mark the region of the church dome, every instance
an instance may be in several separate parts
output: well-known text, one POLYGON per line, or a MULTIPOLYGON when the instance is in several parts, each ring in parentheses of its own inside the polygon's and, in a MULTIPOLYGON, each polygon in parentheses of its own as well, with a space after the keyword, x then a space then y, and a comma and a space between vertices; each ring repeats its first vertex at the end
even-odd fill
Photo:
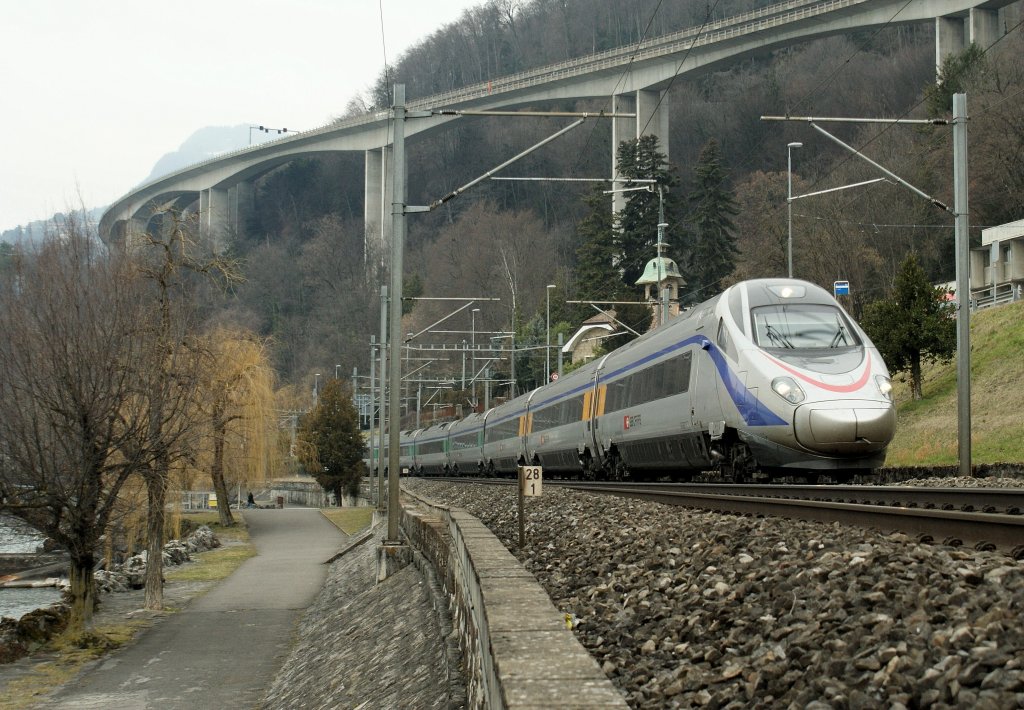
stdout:
POLYGON ((682 277, 675 262, 670 258, 662 256, 653 258, 648 262, 642 275, 637 281, 636 285, 656 284, 667 279, 678 279, 683 282, 682 277))

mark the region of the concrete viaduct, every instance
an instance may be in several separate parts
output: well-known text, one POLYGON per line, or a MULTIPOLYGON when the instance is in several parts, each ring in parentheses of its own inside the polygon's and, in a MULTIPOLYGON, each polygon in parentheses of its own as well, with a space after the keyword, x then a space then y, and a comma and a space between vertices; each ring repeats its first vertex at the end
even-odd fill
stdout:
MULTIPOLYGON (((657 135, 664 150, 668 148, 668 103, 661 100, 674 75, 719 69, 740 58, 816 38, 884 25, 935 22, 936 63, 973 42, 986 49, 1021 19, 1021 1, 1008 0, 787 0, 761 9, 650 40, 640 45, 615 49, 409 102, 407 109, 493 110, 535 105, 554 100, 612 97, 612 112, 636 113, 636 119, 613 118, 612 173, 617 143, 643 133, 657 135)), ((110 206, 101 219, 99 231, 104 241, 129 241, 150 229, 150 221, 168 207, 186 212, 198 210, 201 238, 222 249, 253 203, 255 181, 269 171, 296 158, 311 157, 337 151, 363 151, 365 155, 365 221, 367 240, 386 245, 391 211, 382 196, 391 194, 384 153, 390 150, 389 110, 344 120, 290 137, 226 154, 174 172, 137 187, 110 206)), ((450 116, 435 116, 408 122, 406 137, 436 129, 454 118, 450 116)))

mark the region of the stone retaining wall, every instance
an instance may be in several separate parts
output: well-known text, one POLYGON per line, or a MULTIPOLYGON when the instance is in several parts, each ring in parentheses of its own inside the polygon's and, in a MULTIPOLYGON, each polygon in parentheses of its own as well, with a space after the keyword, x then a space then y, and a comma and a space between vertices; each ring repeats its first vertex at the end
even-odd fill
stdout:
POLYGON ((270 503, 274 505, 278 497, 283 497, 285 506, 297 505, 303 507, 323 507, 325 503, 325 495, 321 486, 314 481, 307 482, 293 481, 275 481, 271 483, 270 496, 270 503))
POLYGON ((472 708, 508 709, 548 707, 627 708, 625 701, 566 625, 563 613, 559 612, 534 578, 479 520, 456 508, 451 508, 404 491, 402 528, 409 541, 429 560, 452 607, 453 624, 460 638, 467 679, 468 706, 472 708))

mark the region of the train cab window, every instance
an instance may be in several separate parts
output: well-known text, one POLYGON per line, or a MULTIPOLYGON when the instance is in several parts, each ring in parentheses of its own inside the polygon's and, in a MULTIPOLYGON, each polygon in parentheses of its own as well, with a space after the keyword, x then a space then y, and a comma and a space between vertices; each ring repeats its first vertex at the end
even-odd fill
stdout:
POLYGON ((860 346, 861 342, 842 312, 834 306, 825 304, 791 304, 760 307, 752 310, 753 326, 755 341, 759 347, 770 349, 833 349, 860 346))

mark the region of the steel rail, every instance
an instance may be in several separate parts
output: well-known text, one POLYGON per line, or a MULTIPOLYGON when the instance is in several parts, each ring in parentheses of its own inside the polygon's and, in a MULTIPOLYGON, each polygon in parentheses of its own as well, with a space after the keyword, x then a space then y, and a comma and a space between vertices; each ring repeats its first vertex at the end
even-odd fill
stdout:
POLYGON ((619 486, 600 486, 588 488, 584 485, 572 484, 566 487, 593 492, 619 495, 672 505, 753 515, 769 515, 825 522, 833 522, 877 529, 886 532, 896 531, 915 536, 922 542, 938 542, 955 546, 967 544, 979 549, 1000 549, 1019 559, 1024 557, 1024 516, 992 513, 981 513, 876 505, 765 497, 746 495, 730 495, 688 492, 684 490, 646 490, 641 487, 619 486))
MULTIPOLYGON (((718 495, 741 495, 837 502, 858 503, 868 505, 950 510, 1018 515, 1024 510, 1024 488, 943 488, 900 486, 829 485, 778 485, 663 483, 631 484, 654 490, 674 491, 679 490, 718 495)), ((583 483, 596 488, 616 483, 583 483)), ((578 482, 566 482, 572 486, 578 482)))
MULTIPOLYGON (((1024 515, 942 509, 935 501, 963 501, 975 496, 975 506, 982 500, 998 501, 991 509, 1014 509, 1024 495, 1024 489, 950 489, 885 486, 762 486, 687 484, 641 484, 578 482, 549 480, 544 483, 587 492, 616 495, 672 505, 733 513, 832 522, 912 535, 925 544, 934 542, 956 546, 967 545, 986 550, 1000 549, 1017 559, 1024 559, 1024 515), (869 500, 875 503, 853 503, 819 499, 826 493, 848 496, 855 500, 869 500)), ((465 479, 443 478, 434 480, 512 485, 515 481, 500 479, 465 479)))

